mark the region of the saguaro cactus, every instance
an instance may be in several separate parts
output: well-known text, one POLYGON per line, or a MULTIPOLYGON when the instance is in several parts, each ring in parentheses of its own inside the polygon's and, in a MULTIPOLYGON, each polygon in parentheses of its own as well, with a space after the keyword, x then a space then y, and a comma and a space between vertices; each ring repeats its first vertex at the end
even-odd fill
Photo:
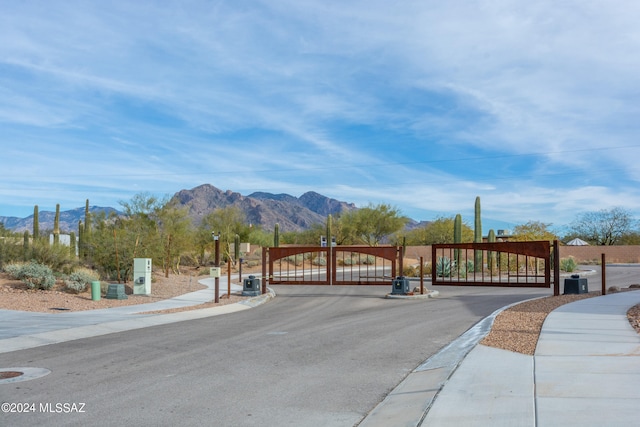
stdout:
POLYGON ((235 234, 234 239, 234 257, 237 263, 240 257, 240 238, 238 234, 235 234))
MULTIPOLYGON (((482 233, 481 210, 480 198, 479 196, 475 198, 474 221, 474 243, 482 243, 482 233)), ((483 259, 483 254, 481 250, 476 250, 474 253, 474 259, 475 271, 479 273, 482 269, 483 259)))
POLYGON ((23 260, 26 262, 29 256, 29 234, 28 230, 25 230, 23 234, 23 260))
POLYGON ((86 199, 85 210, 85 217, 84 228, 82 237, 83 245, 83 256, 86 260, 90 257, 91 247, 91 215, 89 207, 89 199, 86 199))
POLYGON ((279 225, 277 222, 274 226, 274 247, 279 247, 279 225))
MULTIPOLYGON (((487 263, 490 273, 492 274, 494 269, 495 261, 495 253, 492 251, 488 251, 487 258, 487 263)), ((496 237, 495 233, 493 229, 489 229, 488 235, 487 239, 488 243, 495 243, 496 241, 496 237)))
POLYGON ((83 258, 84 256, 84 227, 82 221, 78 220, 78 254, 79 258, 83 258))
POLYGON ((33 237, 34 241, 39 239, 39 233, 40 235, 39 226, 39 212, 38 205, 34 205, 33 224, 33 237))
POLYGON ((59 239, 60 231, 59 225, 60 217, 60 204, 56 204, 56 211, 54 220, 53 237, 53 243, 56 247, 59 243, 59 239))
MULTIPOLYGON (((462 237, 462 219, 460 214, 456 214, 454 221, 454 228, 453 232, 454 238, 454 243, 461 243, 462 237)), ((455 265, 458 266, 460 265, 460 250, 455 248, 454 253, 455 265)))
POLYGON ((74 259, 75 259, 76 255, 76 235, 74 232, 70 232, 70 250, 69 248, 71 258, 74 259))

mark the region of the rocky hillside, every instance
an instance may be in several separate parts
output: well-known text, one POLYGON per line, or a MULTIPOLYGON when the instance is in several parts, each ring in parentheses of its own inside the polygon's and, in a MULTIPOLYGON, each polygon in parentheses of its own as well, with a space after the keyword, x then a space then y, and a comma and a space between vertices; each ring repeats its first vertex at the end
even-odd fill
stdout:
MULTIPOLYGON (((77 233, 78 223, 80 221, 84 222, 86 208, 82 207, 60 212, 60 232, 67 233, 72 231, 77 233)), ((27 230, 31 233, 33 230, 33 214, 25 218, 11 217, 6 217, 0 216, 0 223, 3 223, 6 229, 18 232, 23 232, 27 230)), ((55 215, 55 211, 38 211, 40 231, 53 230, 55 215)), ((90 211, 94 216, 103 213, 108 217, 112 212, 119 213, 116 209, 109 207, 90 206, 90 211)))
POLYGON ((271 229, 278 222, 282 231, 297 231, 309 228, 313 223, 323 223, 328 215, 356 209, 355 205, 326 197, 314 192, 307 192, 298 198, 287 194, 274 194, 262 192, 253 193, 247 196, 229 190, 223 191, 209 184, 205 184, 189 190, 182 190, 174 195, 173 200, 184 206, 188 206, 190 215, 197 224, 205 215, 217 208, 236 206, 244 212, 249 222, 260 225, 266 229, 271 229))
MULTIPOLYGON (((275 194, 260 192, 245 196, 229 190, 223 191, 209 184, 205 184, 189 190, 182 190, 176 193, 171 200, 189 208, 189 214, 195 225, 199 223, 203 217, 217 208, 236 206, 244 212, 248 222, 261 226, 270 231, 277 222, 280 226, 281 231, 297 231, 310 228, 313 224, 324 222, 329 214, 335 215, 342 212, 356 209, 356 205, 329 198, 314 192, 307 192, 298 198, 287 194, 275 194)), ((77 231, 78 221, 84 221, 84 207, 60 212, 60 228, 62 232, 77 231)), ((33 215, 25 218, 9 217, 0 217, 0 222, 8 229, 20 232, 27 230, 31 232, 33 228, 33 215)), ((40 230, 53 230, 55 212, 45 211, 39 211, 40 230)), ((90 208, 93 215, 103 212, 108 216, 112 212, 120 213, 115 209, 108 207, 99 207, 95 206, 90 208)))

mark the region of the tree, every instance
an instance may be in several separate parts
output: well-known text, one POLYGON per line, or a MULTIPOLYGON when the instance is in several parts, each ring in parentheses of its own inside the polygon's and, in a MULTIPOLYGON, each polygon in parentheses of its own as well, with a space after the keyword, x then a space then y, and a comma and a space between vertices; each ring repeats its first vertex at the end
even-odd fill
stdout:
POLYGON ((224 258, 230 259, 235 263, 231 249, 231 243, 234 243, 236 233, 242 241, 246 241, 252 231, 252 227, 247 224, 244 212, 235 206, 229 206, 222 208, 218 208, 204 217, 198 229, 196 238, 198 247, 201 251, 201 256, 203 257, 205 249, 213 245, 212 232, 220 233, 220 248, 224 258))
POLYGON ((386 237, 401 230, 409 220, 405 217, 401 217, 398 209, 385 204, 381 204, 374 206, 371 204, 363 208, 345 213, 335 222, 340 222, 342 231, 345 235, 345 240, 353 240, 353 243, 362 243, 372 246, 376 246, 386 237))
MULTIPOLYGON (((90 231, 91 235, 92 262, 99 266, 104 274, 109 278, 127 281, 132 273, 133 258, 142 258, 163 259, 162 245, 159 236, 159 230, 157 222, 158 212, 164 204, 155 197, 145 193, 135 194, 129 202, 120 202, 123 212, 122 217, 112 214, 107 218, 103 213, 93 218, 89 217, 90 221, 94 223, 94 230, 90 231)), ((82 244, 85 249, 88 245, 85 239, 87 230, 92 230, 85 225, 79 228, 82 244)))
POLYGON ((572 232, 590 243, 594 245, 614 245, 619 243, 624 235, 629 233, 633 227, 634 221, 630 213, 620 207, 616 207, 609 210, 602 210, 595 212, 587 212, 582 214, 574 221, 570 227, 572 232))
MULTIPOLYGON (((451 217, 440 217, 422 227, 414 229, 407 233, 407 243, 410 245, 427 245, 449 243, 454 243, 455 225, 455 218, 451 217)), ((473 230, 466 224, 460 222, 460 242, 471 242, 473 239, 473 230)))
POLYGON ((168 202, 157 211, 159 238, 163 249, 162 258, 165 277, 169 277, 169 271, 172 270, 175 274, 179 274, 179 265, 181 254, 188 249, 191 238, 191 221, 188 215, 188 207, 179 207, 176 203, 168 202))
POLYGON ((552 224, 547 224, 537 221, 531 221, 513 228, 512 235, 512 240, 517 241, 536 241, 545 240, 552 241, 558 239, 558 237, 548 229, 552 224))

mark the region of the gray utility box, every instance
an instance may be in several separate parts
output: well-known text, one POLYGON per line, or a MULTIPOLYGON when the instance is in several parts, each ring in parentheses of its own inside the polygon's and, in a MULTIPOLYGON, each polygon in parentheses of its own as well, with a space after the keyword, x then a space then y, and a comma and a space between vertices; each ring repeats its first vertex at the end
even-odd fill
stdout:
POLYGON ((393 280, 392 289, 391 294, 400 295, 404 295, 409 294, 410 290, 410 283, 408 279, 399 275, 397 278, 393 280))
POLYGON ((244 279, 243 284, 243 289, 242 296, 256 296, 261 295, 261 286, 260 279, 256 278, 252 274, 248 278, 244 279))
POLYGON ((566 278, 564 282, 564 294, 579 294, 588 293, 588 284, 586 278, 580 278, 578 274, 570 276, 572 278, 566 278))

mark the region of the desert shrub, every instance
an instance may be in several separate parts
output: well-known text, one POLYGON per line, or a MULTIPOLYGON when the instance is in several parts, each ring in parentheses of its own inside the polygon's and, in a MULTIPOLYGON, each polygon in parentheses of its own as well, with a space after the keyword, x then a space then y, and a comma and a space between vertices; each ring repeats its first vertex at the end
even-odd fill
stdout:
POLYGON ((285 258, 286 261, 290 263, 295 265, 299 265, 303 262, 304 256, 304 254, 295 254, 297 255, 292 255, 285 258))
POLYGON ((576 269, 577 265, 576 262, 574 258, 570 256, 571 257, 561 259, 560 262, 560 266, 561 270, 568 272, 572 272, 576 269))
POLYGON ((376 257, 372 255, 366 255, 366 257, 360 259, 360 263, 366 265, 370 265, 375 264, 376 257))
POLYGON ((19 262, 15 262, 8 264, 4 265, 4 271, 12 277, 13 279, 20 280, 20 274, 22 270, 24 267, 25 263, 19 262))
POLYGON ((56 271, 60 271, 70 270, 73 263, 70 257, 69 248, 63 245, 50 245, 45 242, 36 242, 31 248, 30 258, 41 264, 48 266, 56 271))
POLYGON ((3 266, 19 260, 22 261, 25 255, 25 247, 21 244, 17 244, 15 240, 11 240, 10 238, 0 237, 0 268, 3 268, 3 266))
POLYGON ((468 259, 466 262, 465 270, 467 272, 465 273, 474 272, 475 266, 473 259, 468 259))
POLYGON ((423 267, 423 271, 424 275, 429 276, 432 274, 432 266, 431 262, 425 262, 423 267))
POLYGON ((419 270, 418 266, 404 266, 403 270, 402 271, 402 276, 407 277, 415 277, 419 276, 419 270))
POLYGON ((438 257, 436 264, 436 275, 439 277, 450 277, 452 268, 454 263, 450 258, 446 257, 438 257))
POLYGON ((353 258, 349 257, 348 258, 344 258, 339 260, 339 263, 346 266, 350 266, 356 264, 356 263, 353 258))
POLYGON ((314 265, 325 266, 327 263, 326 258, 322 257, 317 257, 313 259, 312 264, 314 265))
POLYGON ((56 279, 51 269, 47 266, 34 261, 28 262, 30 263, 7 265, 5 269, 11 276, 23 282, 31 289, 40 289, 47 290, 53 287, 56 279))
POLYGON ((69 275, 65 282, 67 289, 74 291, 78 293, 85 291, 91 282, 99 280, 98 274, 92 270, 84 268, 80 268, 70 274, 69 275))

